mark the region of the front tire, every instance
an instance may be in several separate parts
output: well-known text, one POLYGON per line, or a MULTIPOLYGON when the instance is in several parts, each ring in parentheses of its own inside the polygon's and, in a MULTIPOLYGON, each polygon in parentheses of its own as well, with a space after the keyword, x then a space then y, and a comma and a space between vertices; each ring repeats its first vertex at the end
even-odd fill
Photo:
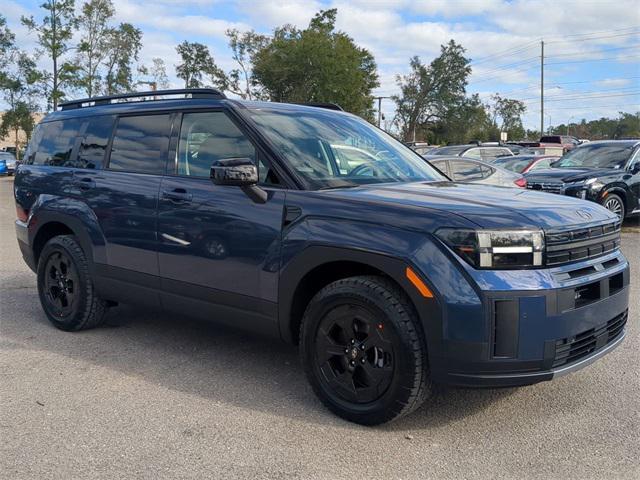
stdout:
POLYGON ((107 302, 97 296, 89 272, 88 262, 82 249, 74 236, 68 235, 54 237, 46 243, 39 257, 37 272, 39 297, 44 311, 51 323, 56 327, 65 331, 75 331, 96 327, 103 323, 107 308, 107 302))
POLYGON ((381 277, 371 276, 356 276, 333 282, 316 294, 307 307, 301 329, 300 354, 307 377, 318 397, 335 414, 350 421, 366 425, 376 425, 396 419, 413 411, 423 403, 431 390, 424 335, 416 313, 406 295, 393 283, 381 277))
POLYGON ((626 214, 625 209, 624 203, 622 199, 619 195, 610 193, 600 202, 606 208, 613 213, 617 214, 621 220, 624 220, 626 214))

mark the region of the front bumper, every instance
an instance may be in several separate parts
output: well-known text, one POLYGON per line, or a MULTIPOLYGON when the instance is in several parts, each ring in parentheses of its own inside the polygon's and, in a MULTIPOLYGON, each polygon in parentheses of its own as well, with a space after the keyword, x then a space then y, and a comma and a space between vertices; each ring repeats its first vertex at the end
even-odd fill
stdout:
MULTIPOLYGON (((437 291, 440 310, 440 320, 424 319, 432 380, 447 384, 472 387, 500 387, 526 385, 549 380, 585 367, 616 348, 623 341, 628 314, 630 266, 619 250, 603 256, 555 268, 514 271, 479 271, 466 266, 444 252, 450 262, 457 262, 460 268, 451 269, 445 274, 441 271, 424 272, 437 291)), ((429 251, 430 267, 425 264, 424 269, 435 268, 441 259, 435 251, 429 251)))

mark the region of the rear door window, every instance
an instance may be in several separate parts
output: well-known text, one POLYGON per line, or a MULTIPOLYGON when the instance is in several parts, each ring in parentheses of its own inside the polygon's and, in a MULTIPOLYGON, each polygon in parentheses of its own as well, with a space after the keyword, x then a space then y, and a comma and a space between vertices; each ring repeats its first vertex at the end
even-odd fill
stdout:
POLYGON ((463 182, 468 181, 481 180, 483 177, 483 173, 481 165, 473 162, 463 161, 451 161, 450 166, 451 170, 454 180, 463 182))
POLYGON ((109 140, 111 136, 115 120, 115 116, 98 116, 90 119, 83 136, 78 152, 76 164, 77 168, 94 169, 102 169, 109 140))
POLYGON ((171 126, 171 115, 167 114, 119 117, 110 154, 108 169, 114 170, 153 174, 164 174, 168 150, 169 138, 171 126))
POLYGON ((70 119, 70 120, 47 122, 40 125, 37 130, 32 147, 30 147, 28 154, 27 163, 38 165, 70 167, 74 167, 72 155, 74 144, 82 126, 83 120, 79 119, 70 119))

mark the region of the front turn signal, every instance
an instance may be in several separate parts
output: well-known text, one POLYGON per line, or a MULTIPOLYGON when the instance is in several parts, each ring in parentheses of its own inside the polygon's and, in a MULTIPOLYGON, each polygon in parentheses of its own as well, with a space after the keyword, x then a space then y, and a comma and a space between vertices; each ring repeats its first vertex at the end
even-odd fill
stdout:
POLYGON ((428 298, 433 298, 433 294, 427 286, 410 267, 406 267, 406 276, 409 281, 413 284, 423 297, 428 298))

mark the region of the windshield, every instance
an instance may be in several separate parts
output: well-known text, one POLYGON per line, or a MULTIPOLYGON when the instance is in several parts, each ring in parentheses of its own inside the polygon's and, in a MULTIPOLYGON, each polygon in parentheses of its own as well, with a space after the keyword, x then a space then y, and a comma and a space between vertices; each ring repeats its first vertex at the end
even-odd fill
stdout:
POLYGON ((499 157, 491 163, 513 172, 520 173, 533 161, 534 157, 499 157))
POLYGON ((458 156, 470 147, 465 145, 461 146, 459 145, 457 146, 446 146, 433 149, 428 153, 431 155, 441 155, 454 156, 458 156))
POLYGON ((593 144, 579 147, 574 149, 567 153, 559 160, 553 164, 553 168, 623 168, 633 152, 633 145, 627 144, 593 144))
POLYGON ((253 120, 285 158, 289 166, 314 189, 347 187, 377 183, 447 180, 410 149, 360 118, 316 108, 290 110, 278 108, 255 108, 248 111, 253 120))

